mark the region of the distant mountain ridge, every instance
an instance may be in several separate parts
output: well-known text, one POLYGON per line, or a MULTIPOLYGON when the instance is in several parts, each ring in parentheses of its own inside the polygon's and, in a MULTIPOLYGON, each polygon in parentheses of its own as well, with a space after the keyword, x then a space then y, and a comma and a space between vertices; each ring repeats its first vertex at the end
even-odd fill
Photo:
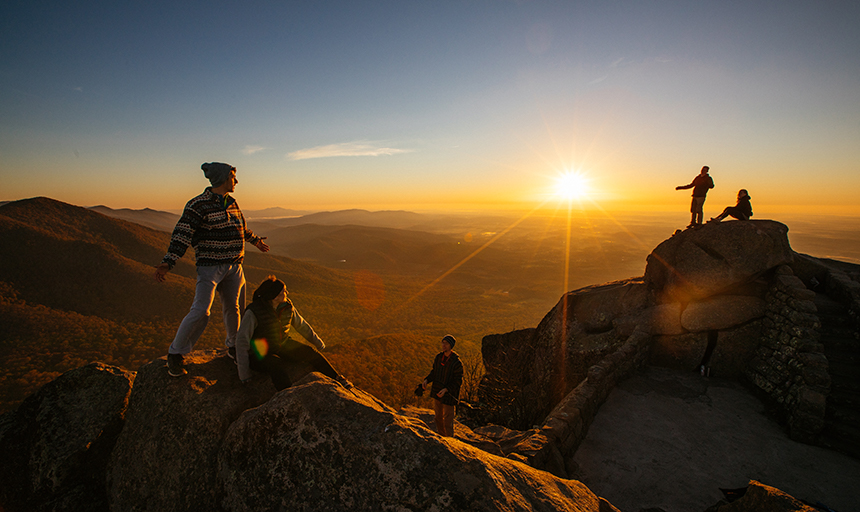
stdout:
MULTIPOLYGON (((306 224, 331 225, 354 225, 406 229, 411 228, 427 220, 428 216, 408 211, 371 211, 360 209, 351 209, 336 211, 317 212, 272 207, 258 210, 242 209, 246 219, 254 223, 282 227, 306 224)), ((171 232, 180 216, 174 213, 156 210, 150 208, 136 209, 123 208, 115 209, 102 205, 98 205, 87 208, 104 215, 143 225, 161 231, 171 232)))
POLYGON ((145 226, 160 231, 171 232, 180 217, 173 213, 155 210, 148 208, 137 210, 125 208, 119 209, 112 209, 102 204, 97 206, 89 207, 89 209, 107 216, 124 220, 145 226))
POLYGON ((371 211, 360 209, 348 209, 348 210, 320 212, 308 214, 297 217, 268 220, 279 226, 294 226, 304 224, 335 225, 355 225, 403 229, 412 229, 426 219, 424 215, 413 212, 401 210, 395 211, 371 211))

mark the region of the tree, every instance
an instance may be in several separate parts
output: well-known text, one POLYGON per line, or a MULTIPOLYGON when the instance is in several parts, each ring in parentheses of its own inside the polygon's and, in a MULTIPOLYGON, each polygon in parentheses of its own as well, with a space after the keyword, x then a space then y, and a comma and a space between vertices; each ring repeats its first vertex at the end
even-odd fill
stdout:
POLYGON ((482 357, 480 351, 470 351, 461 358, 464 372, 460 395, 460 399, 469 402, 477 402, 478 387, 481 380, 485 373, 482 357))

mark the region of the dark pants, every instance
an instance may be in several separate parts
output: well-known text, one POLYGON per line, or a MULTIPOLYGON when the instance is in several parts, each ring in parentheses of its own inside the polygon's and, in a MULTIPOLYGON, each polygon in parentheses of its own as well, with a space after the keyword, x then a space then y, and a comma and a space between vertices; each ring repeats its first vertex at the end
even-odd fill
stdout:
POLYGON ((729 216, 739 220, 748 220, 749 218, 738 207, 732 206, 728 206, 724 210, 717 218, 721 220, 729 216))
POLYGON ((263 372, 271 376, 273 383, 278 391, 288 388, 292 385, 288 370, 290 363, 297 362, 309 363, 315 371, 334 379, 338 378, 339 374, 324 356, 311 347, 289 338, 278 345, 272 345, 265 357, 259 359, 253 353, 249 354, 250 360, 250 368, 256 371, 263 372))

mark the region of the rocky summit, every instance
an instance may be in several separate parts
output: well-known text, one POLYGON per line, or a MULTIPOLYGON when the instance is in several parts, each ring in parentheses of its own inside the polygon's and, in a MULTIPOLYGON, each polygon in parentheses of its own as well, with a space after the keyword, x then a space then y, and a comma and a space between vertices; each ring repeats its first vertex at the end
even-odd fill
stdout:
POLYGON ((611 511, 615 508, 579 482, 562 479, 519 462, 496 456, 454 439, 441 438, 418 419, 400 414, 370 395, 356 388, 349 390, 314 372, 292 387, 277 393, 267 379, 260 377, 245 387, 237 382, 232 362, 214 351, 196 353, 187 359, 188 378, 169 379, 162 358, 141 368, 136 376, 105 365, 92 365, 65 375, 30 398, 19 410, 3 416, 0 444, 3 448, 3 510, 162 510, 330 510, 460 510, 611 511), (92 396, 102 396, 104 407, 84 409, 96 405, 92 396), (66 392, 65 401, 57 400, 58 388, 66 392), (135 385, 129 397, 128 392, 132 378, 135 385))
MULTIPOLYGON (((643 277, 588 287, 565 294, 537 327, 485 337, 482 352, 487 373, 479 388, 479 402, 459 411, 454 438, 442 438, 427 426, 432 411, 411 409, 396 411, 359 388, 348 389, 306 368, 293 368, 295 386, 277 393, 268 378, 259 374, 245 386, 237 380, 233 363, 220 351, 197 351, 186 357, 188 376, 170 379, 162 357, 133 372, 96 363, 68 372, 26 399, 18 409, 0 417, 0 511, 260 510, 317 511, 357 510, 614 511, 614 506, 568 475, 577 473, 568 465, 602 404, 616 384, 646 364, 710 372, 748 383, 770 401, 793 439, 858 454, 855 389, 857 367, 836 354, 856 354, 860 305, 860 271, 791 252, 784 224, 768 221, 718 223, 677 233, 653 250, 643 277)), ((716 505, 711 510, 806 510, 788 495, 753 481, 742 499, 716 505)))

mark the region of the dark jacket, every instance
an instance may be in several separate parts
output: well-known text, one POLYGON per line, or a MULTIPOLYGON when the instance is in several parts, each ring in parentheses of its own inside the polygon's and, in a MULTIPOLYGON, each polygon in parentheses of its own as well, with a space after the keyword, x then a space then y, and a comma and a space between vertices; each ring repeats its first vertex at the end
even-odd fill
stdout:
POLYGON ((750 202, 751 198, 748 194, 738 199, 736 207, 739 212, 743 213, 747 218, 743 220, 748 220, 753 214, 752 208, 750 202))
POLYGON ((693 188, 692 197, 705 197, 709 189, 714 188, 714 182, 710 175, 706 175, 698 174, 690 184, 677 187, 679 190, 693 188))
MULTIPOLYGON (((246 308, 253 312, 257 321, 257 325, 254 329, 251 340, 265 339, 270 344, 280 344, 282 341, 284 330, 280 324, 275 309, 271 306, 271 301, 261 300, 255 300, 246 308)), ((263 355, 257 354, 251 346, 251 356, 262 359, 263 355)))
POLYGON ((451 355, 446 360, 444 356, 444 352, 440 352, 435 358, 432 369, 425 380, 428 382, 432 382, 431 395, 434 399, 439 399, 444 405, 457 405, 459 401, 459 396, 463 378, 463 366, 457 353, 452 351, 451 355), (443 389, 447 389, 446 393, 440 400, 436 395, 443 389))
POLYGON ((693 189, 692 197, 705 197, 709 189, 714 188, 714 183, 712 178, 708 175, 702 175, 700 174, 692 181, 693 189))

